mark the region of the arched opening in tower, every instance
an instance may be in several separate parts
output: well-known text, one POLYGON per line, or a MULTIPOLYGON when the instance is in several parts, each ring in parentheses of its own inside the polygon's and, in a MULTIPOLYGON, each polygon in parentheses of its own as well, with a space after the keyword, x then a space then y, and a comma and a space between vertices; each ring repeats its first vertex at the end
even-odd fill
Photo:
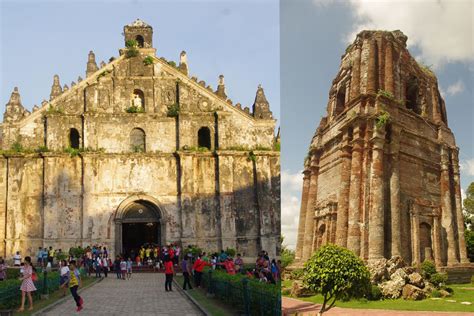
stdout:
POLYGON ((138 47, 143 48, 144 46, 144 39, 141 35, 137 35, 135 39, 138 45, 138 47))

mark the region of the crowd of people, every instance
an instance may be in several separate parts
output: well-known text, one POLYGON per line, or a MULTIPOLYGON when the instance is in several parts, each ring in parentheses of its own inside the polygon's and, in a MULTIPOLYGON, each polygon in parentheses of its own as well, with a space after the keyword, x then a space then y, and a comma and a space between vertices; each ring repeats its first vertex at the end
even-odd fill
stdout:
MULTIPOLYGON (((193 289, 192 282, 197 289, 201 287, 203 271, 206 266, 214 270, 222 270, 231 275, 241 274, 261 282, 276 284, 281 279, 281 260, 270 259, 266 251, 260 252, 254 266, 246 265, 240 253, 233 258, 234 251, 223 251, 209 255, 205 252, 196 252, 191 244, 183 251, 178 244, 171 244, 161 247, 157 245, 145 244, 136 251, 130 251, 129 255, 117 255, 113 261, 107 247, 99 245, 72 248, 65 254, 61 249, 45 248, 39 248, 36 257, 37 261, 35 266, 30 256, 26 256, 23 260, 20 251, 16 252, 12 259, 14 266, 20 267, 20 273, 22 297, 20 311, 24 310, 25 300, 27 296, 31 310, 33 307, 32 292, 37 290, 33 282, 37 279, 36 268, 52 269, 58 267, 60 278, 60 286, 63 290, 63 296, 68 288, 76 303, 77 311, 81 311, 84 301, 76 292, 81 283, 79 269, 83 268, 90 278, 93 274, 97 278, 108 277, 108 273, 114 271, 117 279, 128 280, 132 279, 132 272, 134 268, 141 267, 151 268, 155 271, 163 271, 165 275, 165 291, 172 291, 172 281, 177 269, 183 273, 183 290, 193 289)), ((6 272, 7 266, 4 259, 0 257, 0 281, 6 279, 6 272)))

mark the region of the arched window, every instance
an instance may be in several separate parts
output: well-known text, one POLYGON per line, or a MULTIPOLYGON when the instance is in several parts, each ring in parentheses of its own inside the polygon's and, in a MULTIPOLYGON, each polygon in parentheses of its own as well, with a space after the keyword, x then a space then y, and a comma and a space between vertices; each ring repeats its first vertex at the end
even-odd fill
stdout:
POLYGON ((418 81, 415 76, 411 76, 408 80, 406 84, 406 108, 409 109, 413 110, 413 111, 418 114, 422 114, 417 101, 419 89, 418 81))
POLYGON ((146 150, 146 137, 145 133, 142 129, 138 128, 135 128, 131 131, 130 136, 130 146, 132 151, 135 152, 145 152, 146 150))
POLYGON ((207 127, 201 127, 198 132, 198 147, 204 147, 210 149, 211 149, 211 144, 210 129, 207 127))
POLYGON ((80 135, 77 129, 73 128, 71 128, 69 134, 69 146, 72 148, 79 149, 80 145, 80 135))
POLYGON ((135 39, 138 45, 138 47, 143 48, 144 46, 144 39, 141 35, 137 35, 135 39))
POLYGON ((336 116, 343 112, 345 107, 345 87, 341 87, 338 91, 336 98, 336 105, 334 113, 334 116, 336 116))
POLYGON ((145 100, 143 91, 139 89, 134 89, 133 94, 132 102, 132 106, 139 108, 144 111, 145 109, 145 100))

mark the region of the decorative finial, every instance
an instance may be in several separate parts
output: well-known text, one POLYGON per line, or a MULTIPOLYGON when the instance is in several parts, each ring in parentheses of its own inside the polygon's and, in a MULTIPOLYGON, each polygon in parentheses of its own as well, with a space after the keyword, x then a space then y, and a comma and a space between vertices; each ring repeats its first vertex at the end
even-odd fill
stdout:
POLYGON ((178 69, 183 73, 183 74, 188 75, 188 74, 187 55, 185 51, 182 51, 180 55, 180 61, 178 69))
POLYGON ((218 85, 217 89, 215 93, 220 97, 224 99, 227 99, 227 96, 225 92, 225 88, 224 75, 221 74, 219 77, 218 85))
POLYGON ((98 69, 95 59, 95 55, 93 51, 90 51, 88 55, 88 59, 86 71, 86 76, 88 77, 97 71, 98 69))
POLYGON ((52 100, 60 95, 63 91, 60 84, 59 76, 56 73, 53 78, 53 84, 51 88, 50 99, 51 100, 52 100))
POLYGON ((28 115, 29 113, 22 105, 18 87, 14 87, 14 88, 11 94, 9 102, 6 104, 4 116, 4 122, 16 122, 22 119, 28 115))
POLYGON ((258 119, 272 119, 272 113, 270 110, 269 103, 266 98, 264 91, 260 83, 258 86, 255 99, 252 109, 253 109, 253 116, 258 119))

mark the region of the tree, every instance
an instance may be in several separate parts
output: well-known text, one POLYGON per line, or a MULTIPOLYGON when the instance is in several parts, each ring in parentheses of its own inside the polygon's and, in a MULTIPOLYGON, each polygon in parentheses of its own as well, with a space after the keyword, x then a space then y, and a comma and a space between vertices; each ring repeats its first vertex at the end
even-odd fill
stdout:
POLYGON ((287 248, 287 246, 283 244, 284 238, 283 234, 280 238, 281 250, 281 264, 282 268, 286 268, 288 266, 292 263, 293 263, 295 256, 295 252, 292 250, 287 248))
POLYGON ((466 197, 463 201, 464 215, 464 221, 466 229, 465 232, 465 238, 467 250, 467 254, 471 262, 474 262, 474 232, 473 228, 474 210, 474 181, 468 187, 466 191, 466 197))
POLYGON ((472 182, 468 187, 466 191, 466 196, 464 200, 463 199, 464 214, 464 218, 466 226, 469 227, 471 223, 471 219, 474 215, 474 182, 472 182))
POLYGON ((368 293, 370 286, 370 275, 368 270, 361 259, 352 252, 344 248, 332 244, 328 244, 320 248, 310 259, 305 266, 304 281, 311 290, 322 293, 324 299, 319 314, 322 314, 332 308, 337 300, 346 297, 361 297, 368 293))

